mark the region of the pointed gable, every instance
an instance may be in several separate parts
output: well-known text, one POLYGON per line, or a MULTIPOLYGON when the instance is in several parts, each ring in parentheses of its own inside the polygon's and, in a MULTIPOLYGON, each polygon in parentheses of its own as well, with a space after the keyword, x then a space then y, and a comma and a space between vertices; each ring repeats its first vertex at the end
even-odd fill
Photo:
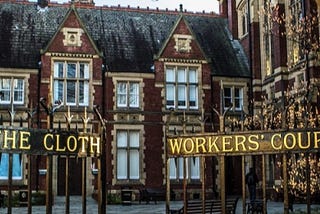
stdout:
POLYGON ((172 58, 187 59, 206 60, 206 57, 195 37, 185 18, 182 16, 180 16, 175 25, 169 37, 163 46, 159 53, 158 58, 172 58))
POLYGON ((52 51, 46 55, 70 57, 70 53, 75 57, 98 57, 89 53, 103 51, 103 57, 109 70, 115 71, 146 72, 153 72, 153 66, 160 57, 176 57, 165 59, 170 61, 196 63, 209 63, 213 75, 237 77, 241 76, 250 77, 247 57, 239 41, 233 38, 228 29, 227 19, 219 17, 200 14, 178 14, 165 11, 138 10, 117 9, 105 7, 83 7, 71 8, 66 4, 61 5, 51 4, 44 10, 40 10, 32 4, 25 4, 25 2, 1 2, 0 7, 0 13, 5 21, 0 24, 0 29, 3 29, 3 37, 5 44, 1 48, 0 67, 37 68, 41 53, 52 51), (63 46, 63 34, 62 29, 64 25, 71 26, 80 27, 84 32, 81 37, 81 41, 90 41, 81 43, 81 47, 73 47, 63 46), (183 54, 175 53, 174 34, 184 34, 192 36, 191 51, 183 54), (72 23, 71 16, 75 17, 72 23), (88 49, 88 55, 84 52, 88 49))
POLYGON ((88 33, 81 20, 76 9, 72 5, 69 10, 64 19, 64 20, 47 46, 42 52, 65 53, 77 53, 81 54, 82 53, 92 55, 101 55, 92 39, 88 33))

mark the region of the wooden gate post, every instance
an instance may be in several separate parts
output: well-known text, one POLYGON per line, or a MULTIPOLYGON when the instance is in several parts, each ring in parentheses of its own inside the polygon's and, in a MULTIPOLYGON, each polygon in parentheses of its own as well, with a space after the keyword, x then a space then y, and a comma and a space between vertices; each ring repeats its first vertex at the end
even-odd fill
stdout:
MULTIPOLYGON (((51 214, 52 213, 53 195, 53 189, 52 185, 53 181, 52 175, 53 176, 52 170, 53 166, 53 158, 52 154, 48 154, 46 158, 46 167, 47 171, 46 176, 46 212, 47 214, 51 214)), ((50 86, 51 84, 50 90, 48 94, 48 99, 49 103, 46 103, 46 100, 43 98, 40 99, 40 105, 45 109, 47 116, 47 129, 51 129, 52 130, 54 128, 53 125, 54 114, 56 110, 60 108, 63 104, 62 102, 57 105, 53 105, 51 102, 52 98, 52 87, 53 81, 51 75, 50 80, 50 86)))
MULTIPOLYGON (((85 214, 86 214, 86 198, 87 190, 86 192, 87 184, 86 186, 87 176, 87 151, 86 149, 87 145, 83 144, 82 143, 82 148, 80 153, 79 154, 80 157, 82 157, 82 213, 85 214)), ((87 108, 85 107, 84 113, 84 117, 81 117, 81 118, 83 122, 83 133, 86 134, 87 132, 87 125, 90 119, 87 115, 87 108)))
MULTIPOLYGON (((187 203, 187 159, 184 155, 183 160, 183 189, 184 195, 183 193, 184 205, 184 213, 187 213, 187 205, 186 207, 187 203)), ((183 133, 186 134, 186 126, 187 118, 186 120, 185 110, 183 113, 183 118, 182 122, 183 128, 183 133)))
POLYGON ((283 171, 283 189, 284 205, 284 214, 288 214, 289 212, 289 206, 288 189, 288 182, 287 165, 287 155, 285 152, 282 157, 283 171))
POLYGON ((87 162, 86 157, 82 157, 82 213, 85 214, 86 214, 86 186, 87 188, 86 181, 87 177, 86 168, 86 164, 87 162))
POLYGON ((46 214, 51 214, 52 212, 52 172, 53 158, 51 154, 48 154, 46 160, 46 166, 47 170, 46 177, 46 214))
POLYGON ((225 157, 226 156, 222 155, 220 157, 220 189, 221 205, 221 210, 222 214, 226 214, 226 203, 225 180, 225 157))
POLYGON ((8 175, 8 206, 7 213, 10 214, 12 213, 12 173, 13 169, 12 171, 13 165, 13 154, 11 153, 8 154, 9 158, 9 162, 8 175))
MULTIPOLYGON (((220 158, 220 192, 222 213, 225 214, 226 212, 226 202, 225 183, 225 157, 223 154, 220 158)), ((219 119, 220 132, 222 133, 225 132, 225 117, 227 113, 232 107, 233 106, 229 106, 223 113, 223 107, 221 103, 221 107, 220 112, 216 109, 214 108, 212 108, 214 112, 218 115, 219 119)), ((222 90, 221 88, 221 93, 223 93, 222 90)))
POLYGON ((98 213, 101 214, 105 214, 106 212, 106 191, 107 193, 106 182, 107 178, 106 177, 106 147, 107 143, 106 128, 106 122, 102 117, 97 107, 95 107, 94 110, 99 119, 100 122, 102 127, 101 136, 101 153, 99 158, 98 159, 98 213))
POLYGON ((65 161, 65 183, 66 181, 65 186, 65 198, 66 196, 65 200, 66 204, 65 205, 65 213, 68 214, 70 213, 70 201, 69 184, 69 155, 67 155, 65 161))
POLYGON ((263 195, 262 193, 263 197, 263 214, 267 214, 267 207, 266 190, 266 163, 265 158, 266 160, 265 154, 262 154, 262 187, 263 195))
MULTIPOLYGON (((65 205, 65 213, 68 214, 70 213, 70 202, 69 185, 69 155, 67 155, 65 161, 65 198, 66 196, 65 200, 66 204, 65 205)), ((71 122, 73 117, 74 116, 70 114, 70 106, 68 106, 68 111, 66 115, 65 113, 65 116, 67 124, 67 130, 70 131, 71 127, 71 122)))
POLYGON ((310 169, 309 154, 311 153, 307 152, 305 153, 306 163, 306 194, 307 210, 307 214, 311 214, 311 191, 310 187, 311 189, 310 176, 310 169))
POLYGON ((168 153, 167 136, 169 132, 169 126, 171 121, 172 115, 173 117, 174 112, 172 109, 169 115, 166 119, 165 132, 165 151, 166 169, 166 214, 169 214, 170 210, 170 203, 171 197, 170 199, 171 194, 170 187, 170 158, 168 157, 168 153))
MULTIPOLYGON (((206 180, 205 173, 205 166, 206 168, 205 161, 205 156, 201 156, 201 164, 200 169, 201 169, 202 193, 202 213, 204 214, 205 212, 205 205, 206 195, 205 184, 206 180)), ((203 108, 200 121, 201 123, 201 132, 202 134, 205 133, 205 122, 207 118, 205 118, 204 110, 203 108)))
POLYGON ((170 191, 170 160, 166 155, 166 214, 169 214, 170 212, 170 194, 171 196, 170 191))
MULTIPOLYGON (((32 212, 32 186, 31 177, 33 165, 32 162, 32 155, 30 154, 27 155, 28 161, 28 167, 27 171, 28 177, 27 186, 28 184, 28 191, 27 189, 28 195, 28 214, 31 214, 32 212)), ((28 128, 33 128, 33 117, 37 111, 33 109, 33 105, 31 101, 31 107, 29 111, 27 111, 28 117, 28 128)))
POLYGON ((241 156, 242 162, 242 211, 243 209, 242 213, 246 213, 246 188, 245 173, 245 156, 243 155, 241 156))
MULTIPOLYGON (((11 214, 12 212, 12 178, 13 180, 12 176, 13 170, 12 171, 13 165, 13 155, 14 154, 10 153, 7 155, 9 156, 9 160, 8 179, 8 214, 11 214)), ((14 120, 15 114, 13 102, 13 97, 11 97, 11 110, 9 110, 10 118, 11 116, 10 126, 13 126, 14 124, 14 120)), ((14 84, 11 84, 11 91, 13 91, 13 88, 14 84)), ((11 96, 13 96, 12 94, 11 92, 11 96)))
POLYGON ((187 170, 186 168, 187 162, 187 158, 185 157, 183 157, 183 193, 184 209, 184 213, 187 213, 187 205, 186 207, 187 203, 187 176, 186 178, 187 174, 187 170))
POLYGON ((201 167, 200 165, 201 173, 201 177, 202 181, 201 179, 202 187, 202 213, 205 214, 205 202, 206 198, 205 183, 205 157, 203 156, 201 156, 201 167))
POLYGON ((28 196, 28 214, 31 214, 32 212, 32 188, 31 184, 32 186, 31 177, 30 179, 31 175, 31 170, 33 166, 31 165, 34 165, 30 162, 32 162, 32 158, 30 157, 32 157, 29 153, 28 156, 28 169, 27 171, 28 175, 28 179, 27 184, 28 182, 28 188, 27 192, 28 196))

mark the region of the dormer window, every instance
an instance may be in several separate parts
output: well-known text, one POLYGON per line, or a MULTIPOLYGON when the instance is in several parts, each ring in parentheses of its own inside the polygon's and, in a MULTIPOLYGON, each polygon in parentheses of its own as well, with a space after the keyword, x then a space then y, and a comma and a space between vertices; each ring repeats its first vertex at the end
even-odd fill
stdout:
POLYGON ((175 43, 176 43, 175 47, 174 47, 177 52, 188 53, 191 51, 191 47, 190 45, 192 38, 192 36, 190 35, 186 35, 176 34, 174 35, 175 43))
POLYGON ((83 30, 78 28, 63 28, 62 31, 65 37, 65 39, 63 41, 64 46, 76 46, 80 47, 82 43, 81 38, 81 36, 83 32, 83 30))

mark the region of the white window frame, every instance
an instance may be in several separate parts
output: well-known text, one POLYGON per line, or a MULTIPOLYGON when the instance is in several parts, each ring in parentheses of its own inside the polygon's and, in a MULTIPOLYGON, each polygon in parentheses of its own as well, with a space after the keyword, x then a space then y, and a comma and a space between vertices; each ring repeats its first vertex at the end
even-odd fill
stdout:
MULTIPOLYGON (((22 180, 23 176, 23 162, 21 154, 12 154, 13 163, 12 170, 12 179, 15 180, 22 180)), ((7 153, 1 153, 0 169, 0 180, 8 180, 9 178, 8 174, 9 160, 9 154, 7 153)))
POLYGON ((238 13, 238 26, 239 34, 242 38, 243 37, 248 34, 248 24, 247 5, 248 4, 244 3, 243 4, 239 6, 238 13))
MULTIPOLYGON (((302 0, 291 0, 289 3, 289 11, 292 22, 293 26, 294 25, 293 29, 295 30, 294 33, 295 34, 294 37, 298 37, 300 33, 297 32, 297 29, 299 29, 303 27, 304 23, 302 20, 304 16, 303 12, 303 8, 302 4, 303 4, 302 0)), ((303 39, 302 38, 298 38, 293 39, 291 38, 289 40, 291 51, 290 51, 292 54, 288 56, 290 57, 292 62, 290 62, 294 64, 298 63, 305 58, 304 49, 305 48, 302 41, 299 41, 303 39)))
POLYGON ((172 108, 177 109, 182 109, 197 110, 199 103, 199 97, 198 93, 199 87, 198 75, 199 71, 198 67, 194 66, 172 66, 168 65, 165 70, 166 98, 166 108, 168 109, 172 108))
MULTIPOLYGON (((187 157, 186 160, 186 179, 190 180, 200 180, 200 157, 187 157)), ((170 172, 169 176, 171 180, 183 180, 184 178, 183 172, 184 158, 180 157, 181 158, 170 158, 170 172)))
POLYGON ((76 106, 89 106, 90 88, 89 83, 90 85, 90 64, 87 62, 77 61, 73 61, 70 60, 66 61, 55 61, 54 63, 53 82, 54 80, 53 87, 54 87, 53 92, 53 103, 60 101, 65 105, 76 106), (68 87, 72 87, 73 90, 68 91, 68 87), (71 71, 71 66, 74 66, 74 71, 71 71), (72 95, 69 93, 72 92, 72 95))
POLYGON ((140 89, 139 82, 127 81, 118 81, 117 84, 117 107, 122 108, 128 107, 129 108, 139 108, 140 104, 139 105, 140 99, 139 93, 140 89))
POLYGON ((10 103, 17 104, 24 104, 25 92, 25 82, 24 78, 10 77, 0 77, 0 92, 1 94, 0 99, 0 103, 3 104, 12 104, 10 103))
POLYGON ((117 163, 117 168, 116 175, 118 181, 129 180, 140 180, 140 173, 141 169, 140 162, 141 157, 140 156, 140 130, 117 130, 117 139, 116 137, 117 153, 116 157, 117 163))
POLYGON ((231 104, 232 102, 232 107, 234 111, 241 111, 243 108, 243 103, 244 91, 243 87, 239 86, 224 86, 223 89, 223 98, 222 96, 223 101, 223 105, 225 110, 229 108, 231 106, 227 105, 226 104, 226 99, 230 100, 231 104), (227 96, 225 92, 226 92, 226 89, 230 90, 230 96, 227 96), (239 90, 239 94, 240 95, 236 96, 236 91, 239 90), (238 102, 235 101, 238 100, 238 102), (239 103, 238 104, 238 105, 235 104, 239 103))

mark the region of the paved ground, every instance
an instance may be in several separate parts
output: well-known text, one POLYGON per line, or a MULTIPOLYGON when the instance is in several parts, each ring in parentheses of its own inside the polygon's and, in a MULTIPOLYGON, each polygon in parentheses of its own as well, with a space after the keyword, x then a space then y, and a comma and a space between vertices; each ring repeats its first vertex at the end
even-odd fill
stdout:
MULTIPOLYGON (((115 205, 107 205, 107 214, 163 214, 165 213, 165 202, 158 202, 156 205, 152 202, 149 204, 134 202, 131 206, 115 205)), ((70 213, 81 214, 82 212, 81 196, 70 196, 70 213)), ((65 197, 55 197, 55 203, 52 210, 54 214, 58 214, 65 213, 65 197)), ((268 208, 267 210, 268 214, 279 214, 283 213, 283 203, 277 202, 268 202, 268 208)), ((97 202, 92 199, 93 198, 87 197, 87 214, 94 214, 98 212, 97 202)), ((32 209, 32 213, 37 214, 42 214, 46 212, 46 206, 33 206, 32 209)), ((18 207, 12 208, 12 214, 23 214, 27 213, 27 207, 18 207)), ((293 208, 296 211, 306 211, 306 205, 302 204, 294 204, 293 208)), ((175 201, 171 203, 171 208, 182 208, 182 201, 175 201)), ((242 214, 242 200, 238 201, 236 214, 242 214)), ((7 208, 0 208, 0 213, 3 214, 7 213, 7 208)), ((315 205, 317 211, 311 213, 320 213, 320 205, 315 205)))

